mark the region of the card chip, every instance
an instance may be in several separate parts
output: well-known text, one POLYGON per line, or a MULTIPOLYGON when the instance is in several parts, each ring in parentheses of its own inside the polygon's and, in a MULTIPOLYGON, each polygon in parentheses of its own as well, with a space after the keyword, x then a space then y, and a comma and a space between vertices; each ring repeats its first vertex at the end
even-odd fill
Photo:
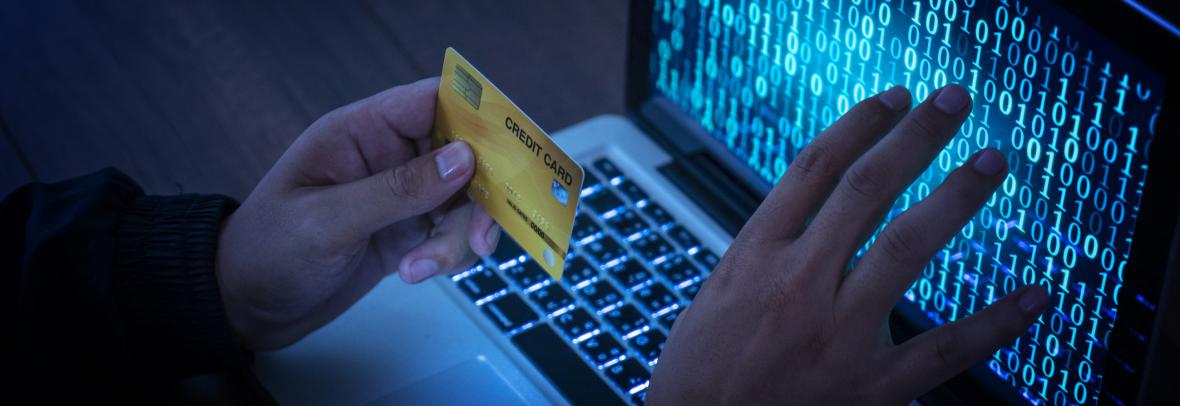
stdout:
POLYGON ((475 110, 479 110, 483 87, 482 89, 482 84, 466 71, 462 66, 455 65, 455 75, 452 81, 452 88, 456 90, 475 110))

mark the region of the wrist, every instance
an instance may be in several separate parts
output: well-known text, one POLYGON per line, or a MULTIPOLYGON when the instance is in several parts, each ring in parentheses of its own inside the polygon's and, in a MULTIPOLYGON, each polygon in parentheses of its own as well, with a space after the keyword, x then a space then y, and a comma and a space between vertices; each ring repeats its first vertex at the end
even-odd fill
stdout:
POLYGON ((236 340, 242 347, 252 350, 270 350, 280 348, 294 342, 300 337, 292 333, 292 326, 299 324, 298 310, 304 305, 293 292, 297 290, 286 284, 289 280, 272 272, 283 272, 286 268, 270 261, 267 252, 275 242, 260 239, 250 231, 265 228, 256 223, 260 217, 250 213, 249 206, 223 220, 221 226, 214 272, 220 287, 220 297, 224 307, 228 324, 236 336, 236 340))

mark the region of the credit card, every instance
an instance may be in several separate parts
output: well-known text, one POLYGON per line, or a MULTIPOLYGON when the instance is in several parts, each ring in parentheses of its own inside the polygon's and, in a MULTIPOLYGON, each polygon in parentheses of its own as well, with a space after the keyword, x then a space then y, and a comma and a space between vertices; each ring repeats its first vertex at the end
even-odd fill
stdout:
POLYGON ((470 198, 481 205, 512 238, 554 279, 560 280, 565 263, 584 174, 583 168, 553 142, 552 138, 453 48, 446 49, 437 102, 432 142, 435 149, 456 140, 464 141, 472 148, 476 162, 476 169, 467 191, 470 198))

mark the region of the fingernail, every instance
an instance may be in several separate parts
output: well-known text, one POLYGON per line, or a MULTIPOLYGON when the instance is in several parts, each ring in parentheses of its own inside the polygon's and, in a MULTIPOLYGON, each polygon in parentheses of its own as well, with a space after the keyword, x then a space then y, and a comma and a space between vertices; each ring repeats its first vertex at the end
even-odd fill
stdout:
POLYGON ((1005 159, 998 151, 989 148, 981 151, 974 161, 972 167, 980 174, 988 176, 993 176, 1002 171, 1005 165, 1005 159))
POLYGON ((942 88, 934 101, 935 106, 940 110, 948 114, 953 114, 958 113, 964 109, 969 102, 970 97, 963 88, 953 85, 949 85, 942 88))
POLYGON ((1019 299, 1018 303, 1025 316, 1034 316, 1043 313, 1048 297, 1046 291, 1042 288, 1034 286, 1025 290, 1019 299))
POLYGON ((910 105, 911 99, 908 90, 901 86, 895 86, 884 92, 879 95, 879 100, 888 108, 895 111, 899 111, 910 105))
POLYGON ((471 166, 471 153, 469 148, 462 142, 458 141, 448 144, 439 150, 435 155, 436 162, 439 172, 440 178, 445 181, 464 173, 464 169, 471 166))
POLYGON ((438 263, 432 259, 425 258, 413 261, 410 265, 408 270, 407 281, 411 283, 416 283, 428 278, 433 275, 438 271, 438 263))
POLYGON ((497 224, 493 224, 487 232, 485 236, 485 240, 488 245, 489 249, 494 249, 497 244, 501 234, 501 227, 497 224))

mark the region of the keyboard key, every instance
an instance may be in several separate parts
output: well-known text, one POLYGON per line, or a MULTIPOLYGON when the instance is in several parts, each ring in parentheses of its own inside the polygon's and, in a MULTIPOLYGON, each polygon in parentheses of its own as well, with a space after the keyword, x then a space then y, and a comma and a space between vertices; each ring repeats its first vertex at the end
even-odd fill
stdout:
POLYGON ((580 349, 591 359, 596 366, 601 366, 606 363, 616 359, 625 353, 625 348, 609 333, 603 333, 585 340, 579 344, 580 349))
POLYGON ((633 259, 629 259, 621 264, 607 270, 620 284, 628 289, 632 289, 643 284, 652 278, 651 273, 641 264, 633 259))
POLYGON ((593 163, 593 166, 601 172, 608 180, 617 177, 623 176, 622 172, 617 168, 615 164, 606 158, 600 158, 593 163))
POLYGON ((568 306, 574 303, 574 298, 568 293, 559 284, 551 283, 530 293, 528 298, 546 313, 552 313, 568 306))
POLYGON ((570 287, 575 286, 598 275, 598 269, 590 264, 584 258, 576 257, 566 263, 566 267, 563 273, 562 281, 567 283, 570 287))
POLYGON ((707 248, 702 248, 692 255, 694 259, 695 259, 703 265, 710 271, 716 267, 719 263, 720 259, 717 255, 707 248))
POLYGON ((516 293, 510 293, 483 305, 482 310, 491 320, 505 332, 521 327, 530 322, 537 320, 538 316, 516 293))
POLYGON ((591 332, 600 327, 598 323, 586 310, 579 308, 575 309, 554 317, 554 324, 572 340, 591 332))
POLYGON ((626 252, 625 248, 616 241, 613 237, 608 236, 604 236, 587 244, 582 247, 590 257, 594 259, 601 264, 605 264, 614 259, 624 256, 626 252))
POLYGON ((541 325, 512 336, 512 341, 532 362, 567 399, 575 399, 586 404, 601 405, 618 405, 623 403, 618 396, 597 374, 594 369, 585 362, 580 354, 548 326, 541 325))
POLYGON ((633 305, 626 304, 603 314, 602 317, 604 321, 614 327, 619 333, 624 335, 631 332, 648 325, 649 323, 642 313, 633 305))
POLYGON ((632 358, 629 358, 606 369, 605 373, 608 379, 617 387, 625 393, 629 393, 632 388, 647 384, 650 379, 650 374, 639 362, 632 358))
POLYGON ((524 250, 510 237, 506 234, 502 233, 497 245, 497 247, 490 256, 496 264, 502 264, 510 260, 517 259, 525 254, 524 250))
POLYGON ((664 334, 657 330, 651 329, 632 337, 628 342, 633 349, 649 362, 656 360, 662 351, 666 338, 664 334))
POLYGON ((646 286, 635 292, 635 297, 638 302, 647 308, 649 312, 654 313, 671 305, 679 303, 679 298, 663 284, 664 283, 656 282, 646 286))
POLYGON ((517 283, 522 289, 530 287, 547 279, 549 279, 549 275, 534 261, 527 259, 522 264, 516 265, 506 269, 503 271, 506 275, 517 283))
POLYGON ((623 195, 633 202, 637 202, 648 198, 647 193, 635 183, 629 180, 625 180, 618 185, 617 188, 623 195))
POLYGON ((606 189, 604 189, 596 193, 582 198, 581 202, 598 214, 603 215, 624 205, 623 201, 613 193, 606 189))
POLYGON ((628 237, 636 233, 643 231, 649 227, 645 221, 637 214, 633 211, 627 210, 605 221, 607 225, 624 237, 628 237))
POLYGON ((659 205, 655 203, 650 203, 643 207, 643 213, 649 217, 652 221, 652 222, 658 226, 662 226, 666 224, 674 222, 673 217, 664 209, 659 205))
POLYGON ((583 190, 589 189, 598 186, 603 185, 600 179, 589 171, 585 171, 584 174, 583 184, 582 186, 583 190))
POLYGON ((676 255, 655 266, 655 270, 666 277, 674 285, 679 285, 696 277, 701 275, 702 273, 696 266, 682 256, 676 255))
POLYGON ((586 214, 579 213, 576 217, 573 227, 572 237, 572 241, 576 242, 597 235, 602 232, 602 228, 596 223, 586 214))
POLYGON ((457 282, 459 287, 467 296, 476 301, 498 292, 508 287, 501 277, 489 268, 480 267, 478 271, 474 272, 457 282))
POLYGON ((643 259, 649 262, 657 258, 664 256, 673 252, 674 248, 663 237, 656 233, 650 233, 631 242, 632 247, 636 250, 643 259))
POLYGON ((643 390, 636 393, 631 396, 631 404, 636 405, 644 405, 646 402, 646 396, 647 394, 646 389, 643 390))
POLYGON ((604 280, 600 280, 584 287, 578 291, 583 298, 593 306, 594 310, 599 310, 615 304, 622 300, 623 296, 608 282, 604 280))
POLYGON ((703 280, 702 282, 694 283, 684 287, 679 290, 683 296, 684 296, 690 301, 694 299, 696 294, 698 293, 703 284, 703 280))
POLYGON ((684 307, 679 307, 674 309, 673 309, 662 315, 658 319, 661 325, 663 325, 666 329, 670 331, 675 321, 678 317, 680 313, 684 310, 684 307))
POLYGON ((667 230, 667 235, 683 248, 686 249, 699 246, 700 242, 698 238, 681 225, 677 225, 667 230))

